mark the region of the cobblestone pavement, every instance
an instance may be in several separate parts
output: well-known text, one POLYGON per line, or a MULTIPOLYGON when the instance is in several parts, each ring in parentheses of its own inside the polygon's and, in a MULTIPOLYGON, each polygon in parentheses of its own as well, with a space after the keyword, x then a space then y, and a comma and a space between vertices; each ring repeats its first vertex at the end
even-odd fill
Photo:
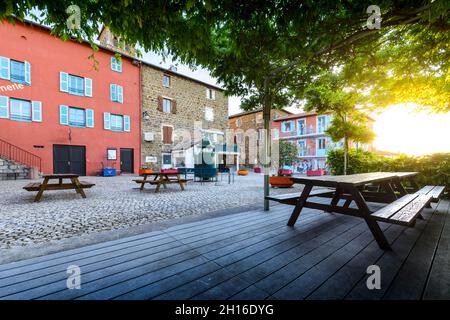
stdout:
MULTIPOLYGON (((219 185, 208 183, 189 182, 185 191, 181 192, 178 185, 172 185, 158 194, 154 194, 154 187, 147 186, 148 190, 142 192, 136 189, 138 185, 132 181, 133 176, 108 177, 87 177, 82 179, 97 184, 92 188, 86 190, 87 198, 83 199, 72 190, 68 191, 51 191, 44 193, 41 203, 32 203, 36 192, 27 192, 21 188, 30 181, 25 180, 9 181, 0 181, 0 249, 24 246, 32 244, 40 244, 53 240, 58 240, 92 233, 136 226, 171 219, 194 215, 247 205, 261 202, 263 195, 263 176, 254 174, 244 177, 235 177, 235 184, 228 184, 225 178, 219 185)), ((272 193, 293 192, 293 189, 273 189, 272 193)))

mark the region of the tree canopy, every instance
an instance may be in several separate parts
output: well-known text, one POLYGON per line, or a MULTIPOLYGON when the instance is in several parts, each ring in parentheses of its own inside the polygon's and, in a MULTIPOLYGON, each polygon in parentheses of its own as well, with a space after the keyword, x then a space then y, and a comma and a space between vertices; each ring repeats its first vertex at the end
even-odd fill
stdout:
POLYGON ((10 18, 14 16, 22 19, 35 8, 45 13, 42 22, 52 26, 55 34, 67 39, 71 36, 87 39, 93 43, 99 31, 99 24, 105 24, 126 43, 132 45, 137 43, 145 49, 161 53, 166 52, 182 62, 191 65, 200 65, 208 69, 223 85, 228 93, 245 97, 243 107, 250 110, 261 103, 264 97, 270 96, 273 107, 281 108, 304 98, 304 89, 319 73, 340 66, 355 86, 371 89, 376 103, 389 104, 412 99, 426 105, 431 105, 438 110, 450 110, 448 95, 449 83, 448 74, 449 68, 450 0, 381 0, 376 2, 381 10, 381 29, 368 28, 367 21, 371 15, 367 13, 368 1, 358 0, 276 0, 272 1, 242 0, 131 0, 122 1, 106 0, 99 1, 91 0, 5 0, 0 3, 0 18, 10 18), (80 7, 80 29, 69 29, 66 24, 68 16, 67 8, 74 3, 80 7), (414 90, 418 84, 424 90, 414 90))

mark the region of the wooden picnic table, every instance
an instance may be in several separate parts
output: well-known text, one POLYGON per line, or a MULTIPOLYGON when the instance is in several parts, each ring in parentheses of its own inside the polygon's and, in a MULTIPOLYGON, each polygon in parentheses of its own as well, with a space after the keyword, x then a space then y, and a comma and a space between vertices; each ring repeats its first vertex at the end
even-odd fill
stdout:
POLYGON ((83 181, 79 181, 79 175, 73 174, 49 174, 47 175, 43 175, 44 179, 42 183, 30 183, 24 187, 25 190, 30 191, 38 191, 35 197, 34 202, 39 202, 41 199, 44 191, 51 190, 68 190, 73 189, 84 198, 86 198, 86 195, 83 189, 86 188, 90 188, 95 185, 91 183, 83 181), (64 183, 63 180, 65 179, 69 179, 71 183, 64 183), (58 180, 58 183, 49 183, 50 180, 58 180))
POLYGON ((187 183, 188 179, 182 179, 179 172, 154 172, 150 173, 145 173, 141 175, 144 179, 138 179, 132 180, 139 184, 141 184, 140 188, 141 192, 146 184, 156 185, 155 193, 159 193, 161 185, 166 189, 168 184, 179 184, 182 191, 184 191, 184 183, 187 183), (150 177, 155 177, 152 179, 147 179, 150 177))
POLYGON ((304 188, 300 195, 295 198, 295 206, 288 222, 288 226, 293 226, 296 222, 303 208, 310 208, 359 217, 364 219, 378 244, 382 249, 389 249, 390 246, 386 238, 378 225, 377 220, 386 221, 402 224, 404 222, 410 224, 412 220, 420 215, 420 210, 428 204, 431 197, 424 197, 417 195, 409 195, 402 183, 405 179, 411 181, 419 173, 413 172, 376 172, 374 173, 368 173, 348 175, 307 177, 295 177, 291 179, 296 183, 303 184, 304 188), (398 211, 415 200, 414 210, 406 221, 404 211, 402 217, 389 220, 385 209, 379 216, 373 215, 366 202, 372 202, 391 203, 397 200, 402 203, 396 203, 389 209, 395 213, 394 209, 398 211), (331 203, 327 204, 308 201, 308 197, 320 196, 321 194, 327 197, 331 197, 331 203), (374 185, 379 186, 379 191, 367 191, 364 187, 368 185, 374 185), (338 205, 340 199, 346 199, 345 203, 342 206, 338 205), (327 188, 322 191, 316 189, 313 193, 313 187, 327 188), (354 201, 357 208, 351 208, 350 205, 354 201), (407 195, 408 199, 402 198, 407 195))

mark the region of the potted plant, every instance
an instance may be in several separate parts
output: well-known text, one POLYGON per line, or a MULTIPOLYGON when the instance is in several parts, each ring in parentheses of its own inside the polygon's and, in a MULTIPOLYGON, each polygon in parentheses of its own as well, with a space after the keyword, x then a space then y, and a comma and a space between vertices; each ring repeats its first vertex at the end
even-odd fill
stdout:
POLYGON ((142 166, 139 170, 139 175, 148 174, 153 172, 153 171, 150 165, 146 165, 142 166))
POLYGON ((279 160, 280 168, 278 171, 278 175, 269 177, 269 182, 272 187, 287 188, 294 186, 291 177, 293 171, 289 168, 292 164, 297 158, 298 152, 298 146, 294 143, 284 141, 280 141, 279 148, 279 160))

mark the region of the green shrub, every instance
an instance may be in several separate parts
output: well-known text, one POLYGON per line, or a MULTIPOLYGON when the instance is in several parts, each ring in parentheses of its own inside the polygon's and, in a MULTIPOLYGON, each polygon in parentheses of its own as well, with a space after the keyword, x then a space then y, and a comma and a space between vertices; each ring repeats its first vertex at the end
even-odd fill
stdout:
MULTIPOLYGON (((449 190, 450 184, 450 153, 439 153, 418 157, 403 155, 393 158, 384 157, 370 152, 354 149, 350 149, 349 153, 348 174, 372 172, 380 172, 409 171, 420 172, 416 180, 420 186, 427 185, 445 185, 447 190, 449 190)), ((333 149, 328 152, 327 165, 332 175, 338 175, 343 174, 343 163, 344 155, 342 149, 333 149)))

